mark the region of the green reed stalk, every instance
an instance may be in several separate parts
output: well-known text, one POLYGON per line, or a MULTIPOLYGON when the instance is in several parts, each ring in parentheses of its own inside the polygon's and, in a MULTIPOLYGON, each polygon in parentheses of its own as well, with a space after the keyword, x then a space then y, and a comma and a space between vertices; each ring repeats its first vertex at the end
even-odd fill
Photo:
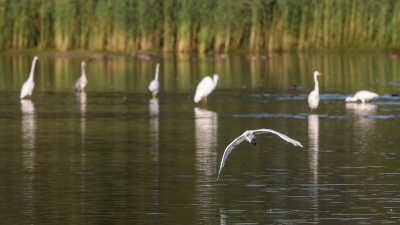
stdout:
POLYGON ((166 0, 164 1, 163 12, 164 17, 163 30, 164 28, 163 37, 163 51, 167 52, 169 51, 173 51, 175 47, 176 35, 176 26, 175 22, 176 18, 174 13, 176 5, 177 5, 176 0, 166 0))
POLYGON ((196 15, 196 7, 198 3, 194 1, 180 1, 178 5, 176 6, 178 11, 177 14, 178 22, 177 20, 178 25, 177 32, 177 40, 176 47, 178 52, 189 52, 193 47, 191 42, 193 42, 192 39, 192 33, 196 33, 197 29, 195 30, 191 29, 194 27, 198 28, 198 23, 194 22, 196 15))

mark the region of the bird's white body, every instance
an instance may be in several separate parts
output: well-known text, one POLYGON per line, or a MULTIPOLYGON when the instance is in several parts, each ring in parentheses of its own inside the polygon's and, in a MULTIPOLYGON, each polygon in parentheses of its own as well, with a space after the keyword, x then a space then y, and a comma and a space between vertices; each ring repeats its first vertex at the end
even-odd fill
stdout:
POLYGON ((210 76, 208 76, 204 77, 199 83, 196 89, 195 95, 194 98, 194 102, 197 103, 203 99, 206 101, 207 96, 216 88, 219 78, 220 77, 216 74, 214 74, 212 79, 210 76))
POLYGON ((20 96, 21 100, 22 99, 28 96, 31 96, 35 85, 34 82, 34 71, 36 62, 38 59, 38 57, 36 55, 33 60, 29 77, 24 83, 21 89, 20 96))
POLYGON ((277 135, 286 141, 291 143, 296 146, 300 146, 303 147, 300 142, 296 141, 297 140, 292 139, 285 135, 280 133, 273 130, 262 128, 264 129, 252 130, 248 130, 244 132, 244 133, 229 144, 225 150, 222 158, 218 176, 217 180, 218 179, 221 171, 224 166, 226 159, 229 154, 235 147, 236 146, 245 140, 256 145, 255 140, 255 136, 256 134, 267 133, 272 133, 277 135))
POLYGON ((158 79, 159 69, 160 64, 157 64, 156 68, 155 79, 151 81, 148 88, 149 88, 149 89, 152 93, 153 98, 155 98, 157 93, 158 93, 160 84, 159 83, 158 79))
POLYGON ((313 75, 314 76, 315 86, 314 90, 309 94, 308 99, 308 104, 311 110, 318 108, 320 98, 319 95, 319 85, 317 77, 319 75, 323 75, 317 71, 315 71, 313 75))
POLYGON ((347 102, 355 102, 359 100, 363 102, 361 103, 364 103, 373 99, 374 98, 379 96, 378 94, 367 90, 362 90, 357 92, 356 92, 354 96, 352 97, 348 97, 344 100, 347 102))
POLYGON ((82 60, 81 67, 81 71, 82 69, 81 75, 77 80, 75 84, 74 89, 76 89, 78 91, 84 92, 84 90, 88 82, 85 72, 85 67, 86 63, 83 61, 82 60))

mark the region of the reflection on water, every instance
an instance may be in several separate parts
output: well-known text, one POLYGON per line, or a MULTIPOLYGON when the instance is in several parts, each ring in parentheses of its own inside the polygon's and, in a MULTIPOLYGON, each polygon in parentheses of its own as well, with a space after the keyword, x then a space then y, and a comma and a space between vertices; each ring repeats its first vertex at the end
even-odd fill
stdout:
POLYGON ((154 200, 156 208, 155 210, 158 212, 159 198, 159 193, 158 189, 159 185, 159 135, 159 101, 157 98, 149 99, 150 124, 150 138, 153 151, 152 151, 154 166, 154 180, 153 182, 155 189, 153 193, 154 195, 154 200))
POLYGON ((375 115, 377 110, 377 105, 368 103, 363 103, 359 104, 355 103, 346 103, 346 109, 347 113, 351 115, 354 119, 354 136, 357 137, 355 140, 365 150, 371 140, 371 137, 376 136, 375 130, 376 124, 376 119, 365 117, 371 115, 375 115))
POLYGON ((196 165, 197 169, 203 172, 208 173, 215 173, 217 168, 216 161, 216 149, 217 141, 218 119, 218 113, 196 107, 194 110, 195 116, 195 131, 196 153, 196 165))
MULTIPOLYGON (((284 54, 276 54, 267 61, 253 60, 249 61, 239 54, 228 54, 226 58, 215 60, 205 60, 197 57, 194 61, 192 56, 183 54, 173 55, 175 54, 165 55, 162 61, 157 60, 145 61, 127 56, 115 56, 106 61, 97 61, 88 63, 88 80, 96 81, 90 84, 90 89, 97 92, 102 91, 135 92, 147 93, 148 84, 154 77, 154 70, 156 63, 160 62, 164 71, 160 77, 160 84, 165 93, 174 92, 194 92, 199 81, 206 75, 219 74, 220 78, 218 90, 247 87, 246 89, 271 91, 295 84, 302 89, 295 92, 309 93, 314 86, 314 80, 310 74, 317 68, 322 71, 329 71, 320 80, 320 93, 330 93, 334 92, 351 93, 371 87, 377 93, 395 93, 398 88, 394 85, 399 78, 400 65, 385 54, 363 54, 362 58, 358 53, 353 54, 349 53, 344 54, 332 53, 303 53, 299 54, 287 53, 284 54), (390 84, 383 87, 383 82, 390 84)), ((58 58, 42 57, 39 64, 36 76, 40 80, 35 87, 35 91, 39 92, 46 91, 71 91, 77 77, 70 74, 80 74, 80 63, 83 58, 72 58, 62 57, 58 58)), ((0 91, 9 90, 18 91, 30 70, 31 56, 1 56, 0 65, 5 74, 13 74, 13 80, 5 77, 0 78, 0 91)))
POLYGON ((154 153, 153 151, 154 158, 153 158, 156 163, 158 160, 158 155, 159 135, 159 101, 156 97, 155 99, 150 99, 149 102, 150 122, 150 132, 153 148, 154 146, 154 153))
POLYGON ((0 137, 2 145, 0 149, 0 201, 1 221, 6 224, 53 224, 57 218, 69 224, 81 224, 90 220, 94 224, 173 224, 251 224, 294 224, 307 223, 336 224, 399 223, 399 162, 398 123, 400 105, 398 99, 379 98, 372 104, 344 104, 344 94, 361 89, 362 83, 379 93, 392 93, 389 81, 399 75, 400 63, 380 55, 306 55, 276 54, 268 60, 251 62, 232 55, 220 60, 187 60, 184 55, 180 61, 172 57, 141 62, 129 57, 115 57, 106 62, 100 61, 90 62, 91 92, 74 95, 72 87, 82 59, 42 57, 36 79, 38 95, 32 100, 19 101, 18 96, 21 86, 29 72, 31 61, 25 56, 0 56, 0 64, 4 70, 0 78, 0 137), (236 164, 232 167, 236 174, 243 174, 237 179, 226 179, 222 182, 216 182, 221 153, 228 143, 241 131, 262 127, 274 127, 301 142, 309 142, 309 148, 300 149, 275 137, 266 136, 259 140, 265 143, 255 146, 238 146, 236 164), (221 74, 220 84, 212 104, 213 111, 196 108, 191 97, 201 77, 215 73, 221 74), (327 71, 320 81, 322 107, 318 110, 319 115, 310 115, 306 100, 314 82, 308 77, 312 67, 327 71), (154 74, 154 67, 159 61, 165 72, 160 79, 161 88, 165 91, 162 99, 149 100, 147 87, 154 74), (286 85, 296 84, 304 88, 294 90, 279 88, 286 85))
POLYGON ((375 114, 377 109, 377 105, 368 103, 359 103, 361 104, 355 103, 346 103, 346 110, 351 113, 352 113, 356 116, 362 117, 367 115, 371 115, 375 114))
MULTIPOLYGON (((76 99, 79 104, 80 108, 80 112, 81 142, 81 151, 80 155, 81 163, 81 171, 84 172, 86 171, 86 158, 85 143, 86 123, 86 110, 87 94, 84 92, 77 92, 76 95, 76 99)), ((86 189, 86 182, 85 177, 84 175, 80 175, 81 181, 80 180, 80 185, 82 193, 84 193, 86 189)), ((81 197, 80 200, 81 211, 84 212, 86 205, 85 198, 81 197)))
MULTIPOLYGON (((21 103, 22 121, 23 145, 23 148, 27 150, 34 150, 35 138, 35 132, 36 128, 34 111, 35 111, 34 105, 32 101, 30 100, 20 100, 21 103)), ((27 160, 31 162, 27 165, 28 171, 32 169, 33 169, 33 165, 33 157, 27 157, 31 159, 32 159, 32 160, 27 160)), ((29 155, 33 154, 34 151, 28 151, 31 152, 29 155)))
POLYGON ((77 92, 76 95, 77 102, 78 102, 80 106, 81 118, 81 140, 82 146, 84 143, 85 136, 85 132, 86 120, 85 122, 86 116, 86 106, 87 94, 84 92, 77 92))
MULTIPOLYGON (((77 92, 76 95, 77 102, 79 103, 80 109, 80 117, 81 137, 81 167, 82 171, 85 171, 85 161, 86 157, 85 146, 84 147, 85 143, 86 123, 86 104, 87 94, 84 92, 77 92)), ((84 184, 84 181, 81 183, 84 184)))
POLYGON ((20 100, 21 104, 22 120, 22 136, 23 157, 23 161, 24 171, 26 175, 25 181, 26 183, 23 195, 27 200, 28 204, 25 213, 29 215, 33 219, 35 212, 35 191, 34 187, 35 179, 35 138, 36 134, 35 110, 33 102, 30 100, 20 100))
POLYGON ((226 218, 225 211, 223 209, 219 209, 220 213, 220 224, 222 225, 226 225, 226 218))
POLYGON ((213 195, 216 190, 214 183, 218 167, 217 162, 217 154, 216 149, 217 145, 218 117, 218 113, 197 107, 194 109, 195 119, 195 132, 196 154, 196 159, 195 163, 197 176, 196 177, 196 199, 198 203, 197 213, 203 216, 210 213, 211 207, 213 200, 213 195))
POLYGON ((318 220, 318 214, 319 206, 318 201, 319 197, 318 192, 318 175, 319 175, 318 171, 319 149, 319 119, 318 115, 314 114, 310 114, 308 117, 308 135, 310 152, 309 153, 309 165, 312 176, 311 179, 312 187, 311 185, 312 207, 315 221, 317 218, 318 220))

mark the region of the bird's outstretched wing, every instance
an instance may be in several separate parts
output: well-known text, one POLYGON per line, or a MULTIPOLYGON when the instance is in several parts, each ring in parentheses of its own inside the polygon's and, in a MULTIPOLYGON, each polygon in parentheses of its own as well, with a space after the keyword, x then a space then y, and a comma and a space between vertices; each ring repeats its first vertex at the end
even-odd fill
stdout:
POLYGON ((296 141, 297 140, 292 139, 285 135, 270 129, 257 129, 259 130, 254 130, 253 132, 254 134, 269 133, 273 133, 279 136, 283 139, 295 145, 295 146, 299 146, 303 147, 300 142, 296 141))
POLYGON ((222 158, 221 163, 217 180, 219 179, 219 176, 221 171, 223 167, 227 157, 230 153, 235 147, 236 146, 245 140, 244 136, 242 135, 241 135, 229 144, 225 150, 222 158))

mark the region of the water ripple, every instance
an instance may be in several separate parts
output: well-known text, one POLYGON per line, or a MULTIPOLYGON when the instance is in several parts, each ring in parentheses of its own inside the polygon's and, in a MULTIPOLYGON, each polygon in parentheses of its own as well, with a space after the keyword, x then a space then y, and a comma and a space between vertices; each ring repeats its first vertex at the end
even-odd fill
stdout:
MULTIPOLYGON (((226 114, 221 116, 236 117, 256 118, 285 118, 304 119, 308 119, 309 114, 308 113, 290 114, 280 114, 262 113, 252 113, 248 114, 226 114)), ((322 114, 317 116, 323 118, 336 119, 350 119, 350 117, 337 115, 326 115, 322 114)))

